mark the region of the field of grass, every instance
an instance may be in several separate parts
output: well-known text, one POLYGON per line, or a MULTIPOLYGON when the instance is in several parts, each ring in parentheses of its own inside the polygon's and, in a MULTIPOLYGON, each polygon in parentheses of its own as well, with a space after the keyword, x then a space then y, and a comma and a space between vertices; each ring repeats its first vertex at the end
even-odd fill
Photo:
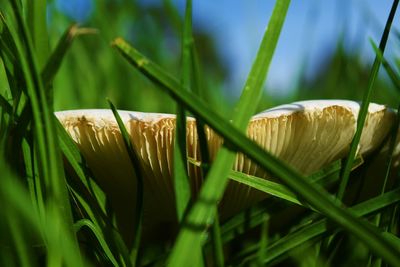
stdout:
POLYGON ((399 170, 395 166, 397 159, 392 156, 399 123, 398 118, 387 138, 389 148, 385 155, 385 169, 373 170, 376 153, 365 159, 356 158, 356 153, 370 101, 383 103, 395 108, 400 105, 400 80, 398 58, 387 59, 384 53, 389 34, 399 36, 396 28, 391 27, 399 1, 395 0, 380 39, 370 41, 376 57, 372 66, 367 68, 353 55, 345 53, 339 40, 337 51, 313 81, 299 81, 298 89, 287 99, 274 98, 265 92, 264 85, 291 0, 277 0, 239 100, 230 99, 220 89, 227 72, 218 59, 212 39, 206 34, 192 31, 192 0, 186 0, 185 15, 181 17, 169 0, 164 1, 160 9, 146 8, 132 1, 99 1, 87 25, 71 25, 68 16, 55 11, 53 2, 44 0, 27 1, 9 0, 0 4, 0 266, 267 266, 400 266, 399 206, 400 196, 399 170), (107 194, 102 190, 82 153, 54 115, 54 111, 80 108, 112 108, 116 119, 121 121, 116 109, 177 113, 177 120, 173 163, 177 229, 169 233, 162 233, 155 243, 143 239, 143 181, 137 157, 123 123, 119 124, 127 152, 135 170, 137 189, 134 209, 136 221, 132 224, 133 242, 127 242, 123 232, 118 226, 107 194), (358 120, 357 130, 346 158, 332 163, 309 177, 300 174, 247 138, 245 132, 249 118, 260 110, 282 102, 317 98, 340 98, 362 100, 358 120), (228 218, 220 218, 218 205, 231 179, 270 195, 266 199, 228 218), (205 179, 197 196, 192 196, 188 178, 184 119, 189 114, 196 118, 202 161, 199 166, 205 179), (274 177, 273 181, 243 175, 230 170, 238 151, 243 153, 274 177), (207 125, 224 138, 224 144, 211 164, 202 125, 207 125), (375 194, 362 197, 357 193, 371 174, 376 175, 375 194), (388 81, 378 77, 379 68, 388 74, 388 81))

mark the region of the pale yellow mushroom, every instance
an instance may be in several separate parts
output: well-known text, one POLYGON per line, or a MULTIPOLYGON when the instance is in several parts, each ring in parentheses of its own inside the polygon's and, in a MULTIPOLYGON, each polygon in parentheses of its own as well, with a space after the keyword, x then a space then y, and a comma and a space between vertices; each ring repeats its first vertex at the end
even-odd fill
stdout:
MULTIPOLYGON (((351 142, 356 130, 358 113, 360 106, 358 102, 343 100, 308 100, 279 106, 260 113, 251 118, 247 132, 248 136, 269 152, 284 161, 304 175, 308 175, 328 165, 338 159, 345 157, 349 150, 351 142)), ((382 105, 370 103, 366 120, 358 149, 358 156, 365 156, 375 149, 381 144, 391 128, 395 115, 393 111, 382 105)), ((227 216, 250 205, 256 201, 265 198, 265 194, 249 187, 242 186, 237 183, 231 183, 226 192, 221 205, 222 214, 227 216)), ((242 172, 261 177, 270 178, 266 173, 241 154, 238 154, 234 168, 242 172)))
MULTIPOLYGON (((338 159, 345 157, 356 129, 359 106, 357 102, 342 100, 313 100, 289 104, 270 109, 256 115, 249 121, 247 135, 263 148, 290 165, 304 175, 310 174, 338 159)), ((93 172, 96 179, 109 198, 116 215, 118 224, 128 244, 132 239, 132 233, 136 201, 136 179, 118 126, 111 110, 76 110, 59 112, 56 115, 78 146, 93 172)), ((157 224, 163 225, 176 222, 173 180, 173 148, 175 124, 175 115, 165 114, 118 111, 129 133, 136 152, 141 161, 144 185, 144 226, 151 224, 154 232, 157 224)), ((382 105, 371 103, 358 150, 358 155, 366 155, 378 147, 383 141, 389 131, 394 120, 394 112, 382 105)), ((233 182, 230 183, 220 204, 220 215, 225 218, 267 196, 265 194, 233 182)), ((194 118, 187 118, 187 153, 189 158, 201 163, 199 145, 194 118)), ((239 152, 233 168, 244 173, 266 178, 270 178, 267 173, 239 152)), ((205 128, 210 158, 214 159, 223 141, 211 129, 205 128)), ((193 195, 199 191, 203 180, 199 167, 189 162, 188 167, 193 195)))

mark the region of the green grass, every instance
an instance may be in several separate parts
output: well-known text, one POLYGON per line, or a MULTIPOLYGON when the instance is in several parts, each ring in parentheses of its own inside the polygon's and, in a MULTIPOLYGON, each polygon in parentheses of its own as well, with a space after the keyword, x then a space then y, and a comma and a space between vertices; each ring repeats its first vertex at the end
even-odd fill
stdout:
MULTIPOLYGON (((376 100, 375 95, 399 94, 399 68, 384 53, 398 1, 394 1, 378 48, 371 40, 376 56, 365 86, 357 91, 358 97, 363 97, 356 133, 347 159, 336 161, 306 178, 246 137, 245 130, 250 118, 259 108, 283 101, 263 96, 264 83, 291 0, 277 0, 263 38, 239 100, 234 106, 217 88, 222 84, 224 70, 218 62, 209 39, 192 29, 192 1, 187 0, 183 19, 170 1, 164 1, 161 10, 147 9, 137 4, 99 2, 86 29, 71 23, 68 18, 57 12, 50 1, 28 2, 11 0, 0 5, 0 201, 3 205, 0 218, 0 266, 7 266, 203 266, 259 266, 280 264, 280 266, 339 265, 372 266, 400 266, 399 210, 400 192, 398 172, 391 164, 399 122, 398 118, 388 139, 389 147, 385 153, 386 169, 375 178, 383 181, 379 193, 365 199, 357 198, 358 183, 362 185, 377 152, 365 159, 354 159, 369 102, 376 100), (115 108, 177 113, 174 158, 174 175, 177 228, 174 238, 150 244, 142 238, 143 221, 143 177, 141 167, 126 130, 115 108), (77 146, 53 115, 54 109, 91 108, 110 107, 119 125, 127 152, 135 171, 131 179, 137 179, 134 232, 131 244, 118 228, 110 200, 98 184, 97 180, 77 146), (229 182, 240 183, 269 195, 265 200, 224 220, 219 217, 218 204, 229 182), (190 180, 186 167, 194 162, 187 158, 185 117, 190 114, 196 117, 202 161, 198 164, 205 178, 198 196, 191 195, 190 180), (231 167, 237 152, 241 152, 274 176, 273 181, 233 171, 231 167), (210 162, 203 125, 207 125, 224 138, 224 144, 214 161, 210 162), (392 92, 389 86, 377 76, 381 63, 398 92, 392 92), (166 52, 165 38, 173 38, 179 44, 178 55, 166 52), (142 34, 130 35, 136 24, 142 34), (51 10, 50 23, 46 22, 46 9, 51 10), (164 36, 166 26, 171 35, 164 36)), ((342 68, 333 64, 334 68, 319 76, 329 85, 342 68)), ((354 63, 353 74, 342 78, 345 88, 353 89, 354 75, 362 75, 354 63)), ((398 106, 399 98, 387 97, 387 103, 398 106)), ((350 61, 351 55, 339 55, 350 61)), ((298 98, 305 96, 298 88, 298 98)), ((309 98, 321 97, 316 93, 309 98)))
MULTIPOLYGON (((381 63, 377 54, 371 70, 371 74, 369 76, 368 87, 365 92, 363 98, 362 102, 358 116, 357 125, 357 129, 351 145, 349 154, 346 161, 346 165, 344 167, 342 178, 339 188, 338 195, 338 199, 343 199, 343 198, 348 181, 352 163, 354 159, 356 152, 358 144, 359 143, 366 118, 372 90, 375 84, 374 83, 378 73, 381 63)), ((394 1, 382 35, 379 47, 379 50, 383 53, 385 49, 387 42, 390 30, 397 8, 399 1, 394 1)))
MULTIPOLYGON (((178 221, 181 222, 188 207, 191 196, 190 182, 187 170, 187 161, 188 163, 186 148, 187 147, 186 140, 186 113, 184 107, 178 104, 176 118, 176 128, 174 152, 174 158, 173 160, 174 164, 173 169, 176 205, 178 221)), ((191 57, 190 52, 193 44, 192 33, 192 1, 188 0, 186 3, 184 27, 183 28, 181 50, 182 66, 181 83, 183 88, 190 88, 191 80, 191 57)))

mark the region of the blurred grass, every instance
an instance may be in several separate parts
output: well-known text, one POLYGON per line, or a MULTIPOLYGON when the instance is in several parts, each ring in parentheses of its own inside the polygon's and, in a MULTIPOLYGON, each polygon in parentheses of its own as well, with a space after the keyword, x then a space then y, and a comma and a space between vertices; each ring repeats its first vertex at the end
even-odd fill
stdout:
MULTIPOLYGON (((75 20, 57 9, 55 1, 41 0, 34 4, 30 1, 1 1, 0 6, 1 16, 0 33, 0 203, 5 203, 0 215, 0 266, 163 266, 169 257, 203 266, 280 264, 280 266, 297 266, 310 264, 380 266, 388 262, 395 266, 399 262, 399 234, 398 205, 400 200, 399 183, 385 183, 380 194, 347 208, 327 205, 333 200, 328 193, 319 193, 314 190, 322 187, 334 191, 338 183, 342 162, 336 162, 304 180, 280 162, 257 148, 224 118, 231 118, 234 99, 222 92, 228 73, 218 55, 213 38, 199 29, 191 29, 189 11, 184 19, 171 1, 165 0, 157 7, 143 5, 135 1, 95 1, 93 12, 83 24, 85 28, 74 25, 75 20), (224 221, 219 222, 214 202, 223 194, 223 188, 203 189, 211 198, 214 204, 196 213, 189 202, 187 212, 203 216, 200 221, 206 223, 187 246, 176 244, 165 242, 147 247, 140 242, 140 222, 136 223, 133 251, 121 236, 108 200, 76 146, 52 114, 53 110, 81 108, 108 108, 106 97, 113 99, 113 103, 121 109, 176 113, 176 101, 160 89, 159 84, 164 81, 164 70, 173 75, 166 80, 179 104, 198 113, 197 121, 207 122, 230 142, 229 150, 242 150, 278 176, 282 176, 284 184, 272 182, 230 171, 231 179, 248 185, 271 195, 268 199, 224 221), (123 36, 138 50, 163 68, 149 80, 140 72, 146 72, 148 65, 136 71, 110 47, 110 41, 117 36, 123 36), (196 259, 193 255, 193 246, 200 242, 196 259), (191 89, 197 97, 187 92, 179 93, 178 89, 191 89), (182 83, 176 82, 175 77, 182 77, 182 83), (27 12, 21 12, 20 3, 27 12), (374 218, 378 214, 379 224, 374 218), (195 103, 198 98, 201 105, 195 103)), ((285 98, 272 95, 263 89, 264 76, 268 68, 268 59, 261 72, 251 72, 249 83, 261 101, 243 101, 235 116, 241 129, 254 112, 280 103, 303 99, 332 98, 361 99, 371 77, 370 67, 365 65, 357 54, 344 49, 343 40, 338 40, 336 50, 324 62, 312 80, 301 75, 293 93, 285 98), (255 106, 248 110, 249 102, 255 106)), ((391 80, 378 76, 370 101, 396 106, 400 103, 399 78, 399 57, 387 58, 375 48, 377 60, 381 61, 391 80)), ((367 171, 369 158, 361 166, 358 158, 352 166, 352 179, 357 179, 361 173, 367 171)), ((207 175, 210 165, 203 139, 202 152, 202 172, 207 175)), ((187 201, 185 196, 179 201, 179 220, 185 219, 187 201)), ((225 184, 224 176, 208 177, 211 184, 225 184)), ((273 55, 273 46, 258 55, 270 59, 273 55)), ((222 161, 210 167, 229 170, 229 164, 222 161)), ((284 17, 281 13, 274 18, 283 23, 284 17)), ((398 182, 398 171, 394 170, 391 174, 398 182)), ((183 176, 184 167, 177 174, 183 176)), ((273 44, 278 39, 276 30, 273 44)))
MULTIPOLYGON (((57 110, 77 108, 106 108, 105 98, 110 97, 120 109, 175 113, 174 102, 137 72, 129 70, 126 63, 120 60, 118 56, 109 49, 110 40, 116 36, 124 36, 137 45, 144 53, 167 69, 173 70, 173 74, 180 76, 181 62, 178 56, 180 48, 181 22, 176 23, 176 17, 170 15, 171 7, 165 4, 160 8, 145 8, 138 4, 119 3, 112 1, 96 2, 96 8, 85 26, 97 28, 100 34, 96 36, 87 36, 74 43, 73 47, 63 63, 63 67, 55 79, 55 106, 57 110), (101 77, 95 77, 91 73, 102 73, 101 77), (80 77, 79 79, 70 77, 80 77)), ((216 49, 211 38, 203 32, 195 32, 195 38, 198 43, 199 57, 203 62, 202 66, 206 66, 203 73, 207 79, 203 81, 204 87, 209 89, 205 94, 209 97, 210 103, 223 109, 221 98, 220 87, 226 73, 216 54, 216 49)), ((73 20, 60 13, 53 5, 51 9, 50 24, 55 26, 49 28, 50 36, 59 35, 73 20)))
MULTIPOLYGON (((171 70, 174 75, 179 76, 181 62, 178 56, 180 48, 181 23, 176 18, 180 14, 165 0, 159 7, 143 6, 138 3, 107 1, 94 2, 93 12, 84 23, 85 27, 98 28, 99 34, 95 36, 86 36, 75 42, 64 60, 63 65, 54 82, 55 94, 55 110, 79 108, 108 108, 105 97, 110 97, 120 109, 175 113, 173 102, 163 93, 158 90, 137 72, 128 70, 126 63, 120 60, 109 48, 110 41, 116 36, 123 36, 135 44, 136 48, 165 68, 171 70), (94 76, 93 72, 103 74, 94 76), (150 97, 152 101, 146 101, 150 97)), ((282 103, 305 99, 338 98, 360 100, 367 85, 369 69, 358 53, 362 50, 355 47, 351 50, 345 49, 344 39, 339 39, 335 51, 323 60, 313 78, 305 78, 305 73, 300 74, 300 78, 292 93, 284 97, 264 91, 257 111, 282 103)), ((231 96, 221 93, 229 73, 217 54, 217 48, 211 36, 199 29, 195 29, 194 36, 204 72, 203 91, 211 106, 227 118, 234 101, 231 96)), ((54 47, 59 37, 75 20, 61 12, 52 0, 48 2, 48 26, 50 45, 54 47)), ((380 76, 375 85, 381 90, 372 94, 372 102, 385 103, 391 106, 396 106, 400 96, 388 80, 380 76)), ((306 60, 303 69, 308 69, 306 60)))

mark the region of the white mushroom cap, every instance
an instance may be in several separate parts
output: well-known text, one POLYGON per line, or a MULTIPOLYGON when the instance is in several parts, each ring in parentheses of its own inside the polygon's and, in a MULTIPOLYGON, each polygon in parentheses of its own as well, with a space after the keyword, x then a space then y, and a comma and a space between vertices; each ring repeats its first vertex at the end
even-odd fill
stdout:
MULTIPOLYGON (((342 100, 312 100, 283 105, 265 111, 256 115, 250 120, 247 132, 248 136, 269 152, 281 159, 306 176, 340 158, 345 157, 356 129, 359 106, 357 102, 342 100)), ((135 204, 136 180, 115 118, 110 110, 78 110, 57 112, 56 115, 78 145, 99 183, 110 198, 119 224, 124 233, 131 231, 135 204)), ((118 111, 130 135, 136 152, 142 161, 144 172, 144 204, 145 220, 160 221, 174 221, 176 217, 173 187, 172 166, 175 123, 175 115, 165 114, 118 111)), ((379 147, 394 121, 394 112, 382 105, 371 103, 358 150, 359 155, 364 155, 379 147)), ((237 183, 230 183, 221 204, 221 213, 224 218, 266 196, 262 193, 237 183)), ((201 161, 194 118, 187 118, 187 135, 188 157, 201 161)), ((269 177, 263 170, 239 153, 234 166, 235 170, 262 177, 269 177)), ((206 127, 210 158, 214 158, 222 142, 220 138, 206 127)), ((192 164, 188 164, 193 193, 198 192, 202 181, 199 168, 192 164)))

